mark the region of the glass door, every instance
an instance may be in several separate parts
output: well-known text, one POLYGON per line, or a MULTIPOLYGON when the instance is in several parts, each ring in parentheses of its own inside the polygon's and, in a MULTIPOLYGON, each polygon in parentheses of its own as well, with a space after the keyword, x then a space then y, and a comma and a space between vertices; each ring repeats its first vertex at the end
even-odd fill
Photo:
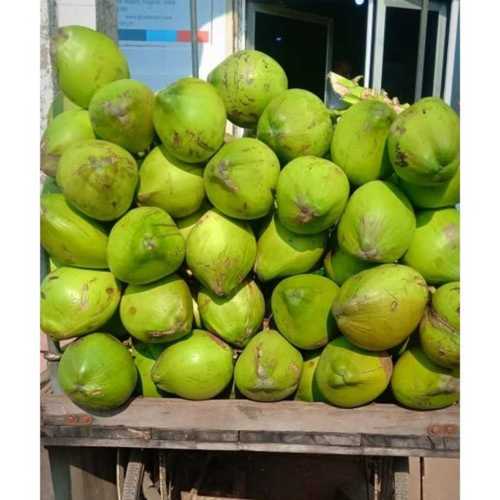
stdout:
POLYGON ((376 89, 383 89, 392 97, 398 97, 402 103, 415 101, 426 96, 441 96, 443 89, 443 71, 445 60, 445 49, 448 18, 448 4, 442 1, 414 0, 378 0, 376 4, 373 53, 373 69, 371 86, 376 89))
POLYGON ((327 99, 327 88, 326 75, 332 68, 333 28, 333 22, 331 18, 295 10, 285 7, 251 1, 247 2, 246 36, 246 48, 260 50, 268 54, 279 62, 287 73, 290 88, 303 88, 312 92, 322 99, 327 99))

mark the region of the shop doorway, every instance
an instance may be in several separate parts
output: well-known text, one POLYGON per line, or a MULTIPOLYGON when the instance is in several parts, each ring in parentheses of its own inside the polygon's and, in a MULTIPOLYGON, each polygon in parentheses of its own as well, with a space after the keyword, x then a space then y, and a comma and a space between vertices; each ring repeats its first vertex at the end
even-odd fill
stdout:
POLYGON ((349 78, 364 74, 364 85, 385 90, 391 95, 399 97, 402 102, 412 102, 426 96, 441 96, 448 102, 453 101, 452 94, 453 78, 456 71, 455 54, 458 26, 458 0, 285 0, 278 2, 262 0, 246 0, 244 42, 246 47, 264 51, 276 59, 283 66, 289 77, 289 86, 307 89, 329 102, 325 76, 331 70, 349 78))

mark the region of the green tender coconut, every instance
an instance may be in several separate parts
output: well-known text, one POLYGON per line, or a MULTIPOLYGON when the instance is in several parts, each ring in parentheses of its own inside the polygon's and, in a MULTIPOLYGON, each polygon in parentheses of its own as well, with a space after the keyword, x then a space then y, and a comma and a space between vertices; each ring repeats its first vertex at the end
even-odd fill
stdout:
POLYGON ((303 361, 301 353, 289 343, 277 331, 266 329, 254 336, 246 346, 236 362, 235 371, 235 382, 238 389, 243 395, 252 400, 265 402, 282 400, 294 393, 298 386, 301 376, 303 361))
POLYGON ((351 277, 341 286, 340 291, 333 303, 332 311, 341 332, 356 346, 372 351, 380 351, 394 347, 404 341, 417 327, 424 313, 428 298, 428 289, 424 279, 418 272, 409 267, 397 264, 385 264, 361 272, 351 277))
POLYGON ((207 329, 216 334, 227 342, 238 347, 244 347, 260 327, 264 318, 265 310, 264 296, 254 281, 249 281, 240 285, 230 297, 219 297, 206 288, 202 288, 198 295, 198 304, 202 322, 207 329))
POLYGON ((195 400, 206 400, 214 397, 224 390, 231 380, 233 373, 233 351, 226 343, 210 333, 202 330, 193 330, 192 334, 168 346, 159 357, 154 366, 151 373, 153 381, 160 389, 186 399, 195 400))
POLYGON ((438 312, 442 319, 446 321, 451 327, 457 330, 460 330, 460 282, 451 282, 441 286, 432 294, 432 307, 438 312))
POLYGON ((63 152, 71 145, 79 141, 95 139, 95 135, 93 130, 88 111, 78 109, 64 112, 55 117, 47 127, 42 137, 40 147, 40 163, 41 169, 45 174, 55 177, 60 158, 63 152))
POLYGON ((138 81, 129 79, 124 79, 109 83, 97 90, 89 104, 89 112, 93 127, 96 133, 100 138, 119 145, 132 153, 138 153, 146 151, 152 142, 154 131, 152 118, 153 112, 154 94, 148 86, 138 81))
POLYGON ((458 114, 441 99, 436 97, 428 97, 420 100, 398 115, 391 127, 388 142, 389 157, 397 175, 408 182, 424 186, 434 186, 450 180, 455 174, 459 166, 460 144, 460 126, 458 114))
POLYGON ((315 373, 320 357, 321 351, 311 351, 305 353, 302 372, 298 387, 294 399, 299 401, 312 402, 324 401, 324 398, 321 393, 316 382, 315 373))
POLYGON ((387 151, 387 139, 390 127, 397 114, 387 104, 378 101, 369 100, 356 103, 344 112, 336 124, 331 145, 331 160, 343 169, 352 185, 359 186, 367 182, 388 176, 392 172, 392 168, 387 151))
POLYGON ((145 397, 162 397, 162 395, 154 383, 151 377, 151 371, 156 361, 166 347, 164 344, 148 344, 137 341, 134 341, 132 353, 139 376, 139 392, 145 397))
POLYGON ((287 162, 300 156, 313 156, 322 157, 328 150, 331 144, 333 129, 329 111, 324 104, 315 94, 303 89, 290 89, 283 92, 271 100, 263 112, 258 122, 257 131, 257 138, 269 145, 278 156, 282 162, 287 162))
POLYGON ((226 121, 226 113, 223 101, 213 86, 199 79, 190 77, 179 80, 162 90, 156 95, 154 107, 153 120, 156 131, 166 149, 176 158, 189 163, 197 163, 206 161, 223 145, 226 121))
POLYGON ((337 232, 338 243, 343 250, 352 255, 363 260, 381 263, 395 262, 402 257, 409 247, 415 232, 416 222, 414 211, 406 196, 395 186, 387 182, 376 180, 365 184, 354 192, 348 202, 339 224, 337 232))
POLYGON ((41 285, 40 317, 41 323, 41 330, 55 340, 60 340, 80 336, 98 329, 110 319, 117 308, 120 301, 121 291, 115 278, 110 272, 90 270, 66 267, 60 267, 46 276, 41 285))
POLYGON ((340 248, 328 252, 324 259, 324 266, 326 275, 338 285, 340 286, 350 277, 366 269, 372 268, 375 264, 357 258, 351 255, 340 248))
POLYGON ((241 221, 230 219, 214 209, 206 212, 199 220, 191 231, 186 243, 186 262, 196 279, 218 296, 229 296, 245 278, 251 270, 254 264, 256 255, 256 242, 255 237, 249 225, 241 221))
POLYGON ((191 215, 200 209, 205 198, 205 194, 202 165, 191 164, 178 160, 168 153, 164 146, 160 146, 153 149, 144 160, 139 171, 139 187, 137 195, 137 203, 142 206, 155 206, 163 209, 175 218, 182 218, 191 215))
POLYGON ((425 354, 436 364, 449 368, 455 368, 459 366, 460 362, 460 286, 459 282, 451 282, 440 287, 432 296, 432 304, 427 310, 420 324, 419 330, 421 346, 425 354))
POLYGON ((424 211, 417 214, 417 227, 410 245, 403 259, 404 263, 419 271, 429 284, 437 285, 459 280, 460 274, 460 221, 459 210, 452 208, 432 211, 424 211))
POLYGON ((260 218, 269 213, 273 206, 274 196, 280 173, 280 162, 274 153, 267 145, 256 139, 250 138, 240 138, 225 144, 208 163, 204 171, 204 182, 207 195, 211 203, 224 214, 234 218, 247 220, 260 218))
POLYGON ((331 313, 332 304, 339 292, 339 287, 329 279, 321 276, 310 274, 303 274, 286 278, 274 288, 271 299, 273 318, 278 330, 290 343, 301 349, 310 350, 319 348, 327 344, 337 331, 334 318, 331 313))
POLYGON ((155 207, 142 207, 131 210, 114 225, 109 236, 107 255, 109 267, 115 276, 122 281, 132 284, 145 284, 153 282, 174 272, 180 267, 184 259, 185 251, 185 242, 171 217, 162 209, 155 207))
POLYGON ((317 385, 323 396, 330 404, 346 408, 352 408, 366 404, 374 400, 383 393, 389 384, 392 372, 392 362, 390 356, 385 352, 374 353, 358 348, 342 336, 333 340, 326 346, 321 355, 315 373, 315 378, 317 385))
POLYGON ((327 233, 323 232, 311 235, 301 235, 291 232, 282 225, 274 214, 268 221, 257 242, 257 253, 255 265, 255 271, 260 281, 265 282, 275 278, 308 272, 317 264, 323 254, 326 245, 327 233))
POLYGON ((459 380, 455 375, 456 371, 441 367, 432 362, 419 347, 413 347, 402 355, 398 360, 394 368, 391 384, 393 393, 398 402, 411 409, 426 410, 445 408, 459 401, 459 380))
POLYGON ((61 193, 44 194, 41 199, 41 211, 40 224, 41 244, 51 257, 57 260, 59 264, 78 267, 103 269, 107 269, 106 251, 108 239, 107 233, 104 227, 80 213, 69 205, 61 193))
POLYGON ((229 120, 238 126, 245 128, 255 128, 258 120, 270 100, 287 89, 288 85, 287 77, 282 67, 271 57, 261 52, 254 50, 244 50, 235 53, 228 57, 209 73, 208 80, 217 90, 224 102, 229 120))
POLYGON ((82 26, 66 26, 58 29, 56 34, 51 44, 51 51, 52 61, 57 72, 58 82, 59 87, 70 100, 83 108, 88 108, 91 98, 99 88, 112 81, 129 78, 129 70, 127 60, 118 46, 111 38, 104 34, 82 26))
POLYGON ((199 210, 190 215, 186 217, 176 219, 175 221, 178 227, 178 228, 186 242, 189 235, 192 229, 204 214, 209 210, 213 208, 205 199, 199 210))
POLYGON ((128 401, 136 386, 137 380, 137 371, 131 355, 126 347, 114 337, 106 333, 93 333, 77 340, 69 345, 64 351, 58 366, 58 381, 65 394, 76 404, 86 410, 95 411, 112 410, 118 408, 128 401))
POLYGON ((311 156, 303 156, 292 161, 286 165, 279 177, 276 199, 278 216, 282 224, 289 230, 298 234, 316 234, 322 232, 337 223, 346 205, 349 195, 349 182, 341 168, 327 160, 311 156))
POLYGON ((434 209, 450 207, 454 207, 460 202, 460 169, 458 168, 455 174, 450 180, 435 186, 421 186, 409 183, 402 179, 398 178, 397 184, 407 196, 415 208, 424 209, 434 209))
POLYGON ((191 294, 187 283, 174 274, 148 285, 129 285, 126 289, 120 304, 120 316, 124 326, 133 337, 145 343, 162 343, 174 341, 186 335, 191 332, 193 319, 193 308, 191 294))
POLYGON ((128 210, 133 200, 138 178, 137 164, 133 157, 124 149, 117 145, 102 140, 90 140, 76 143, 67 148, 64 152, 59 162, 56 179, 68 201, 82 212, 92 218, 103 221, 109 221, 117 219, 128 210))

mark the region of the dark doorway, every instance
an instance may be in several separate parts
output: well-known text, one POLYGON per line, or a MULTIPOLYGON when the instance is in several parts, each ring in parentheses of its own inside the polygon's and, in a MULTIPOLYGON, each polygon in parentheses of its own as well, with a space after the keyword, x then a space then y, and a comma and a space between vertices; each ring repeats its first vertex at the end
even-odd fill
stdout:
POLYGON ((322 99, 324 95, 324 81, 326 65, 326 55, 328 39, 326 26, 280 16, 257 12, 255 23, 255 49, 266 53, 278 61, 284 68, 289 80, 289 88, 301 88, 309 90, 322 99))
POLYGON ((361 6, 356 5, 354 1, 338 0, 287 0, 278 2, 253 1, 248 3, 256 6, 253 40, 255 49, 263 51, 277 60, 283 67, 288 75, 290 88, 303 88, 311 91, 323 100, 325 93, 325 78, 328 71, 332 70, 351 79, 364 73, 367 13, 367 2, 361 6), (262 5, 272 7, 279 5, 279 9, 291 12, 291 17, 276 12, 259 12, 258 7, 262 5), (327 60, 329 38, 327 24, 330 20, 333 24, 329 58, 327 60), (320 23, 309 20, 308 15, 321 16, 325 22, 320 23))

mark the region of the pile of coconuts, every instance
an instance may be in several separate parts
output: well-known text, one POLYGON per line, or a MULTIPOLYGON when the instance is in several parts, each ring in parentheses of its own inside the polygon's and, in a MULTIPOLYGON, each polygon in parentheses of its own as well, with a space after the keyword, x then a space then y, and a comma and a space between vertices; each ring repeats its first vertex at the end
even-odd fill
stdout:
POLYGON ((409 106, 395 106, 371 92, 340 110, 329 110, 318 97, 304 89, 290 89, 282 66, 262 52, 247 50, 234 53, 211 71, 207 80, 185 77, 157 92, 130 78, 127 61, 117 45, 104 34, 79 26, 61 27, 53 41, 52 59, 61 92, 52 106, 41 144, 41 168, 47 176, 41 197, 41 243, 50 258, 50 271, 41 283, 41 329, 61 347, 58 380, 67 397, 88 411, 117 410, 133 396, 197 399, 240 398, 269 402, 292 398, 351 408, 379 400, 398 402, 408 408, 428 410, 446 407, 458 402, 460 344, 459 215, 459 117, 440 98, 425 98, 409 106), (241 138, 225 134, 228 121, 247 130, 241 138))

